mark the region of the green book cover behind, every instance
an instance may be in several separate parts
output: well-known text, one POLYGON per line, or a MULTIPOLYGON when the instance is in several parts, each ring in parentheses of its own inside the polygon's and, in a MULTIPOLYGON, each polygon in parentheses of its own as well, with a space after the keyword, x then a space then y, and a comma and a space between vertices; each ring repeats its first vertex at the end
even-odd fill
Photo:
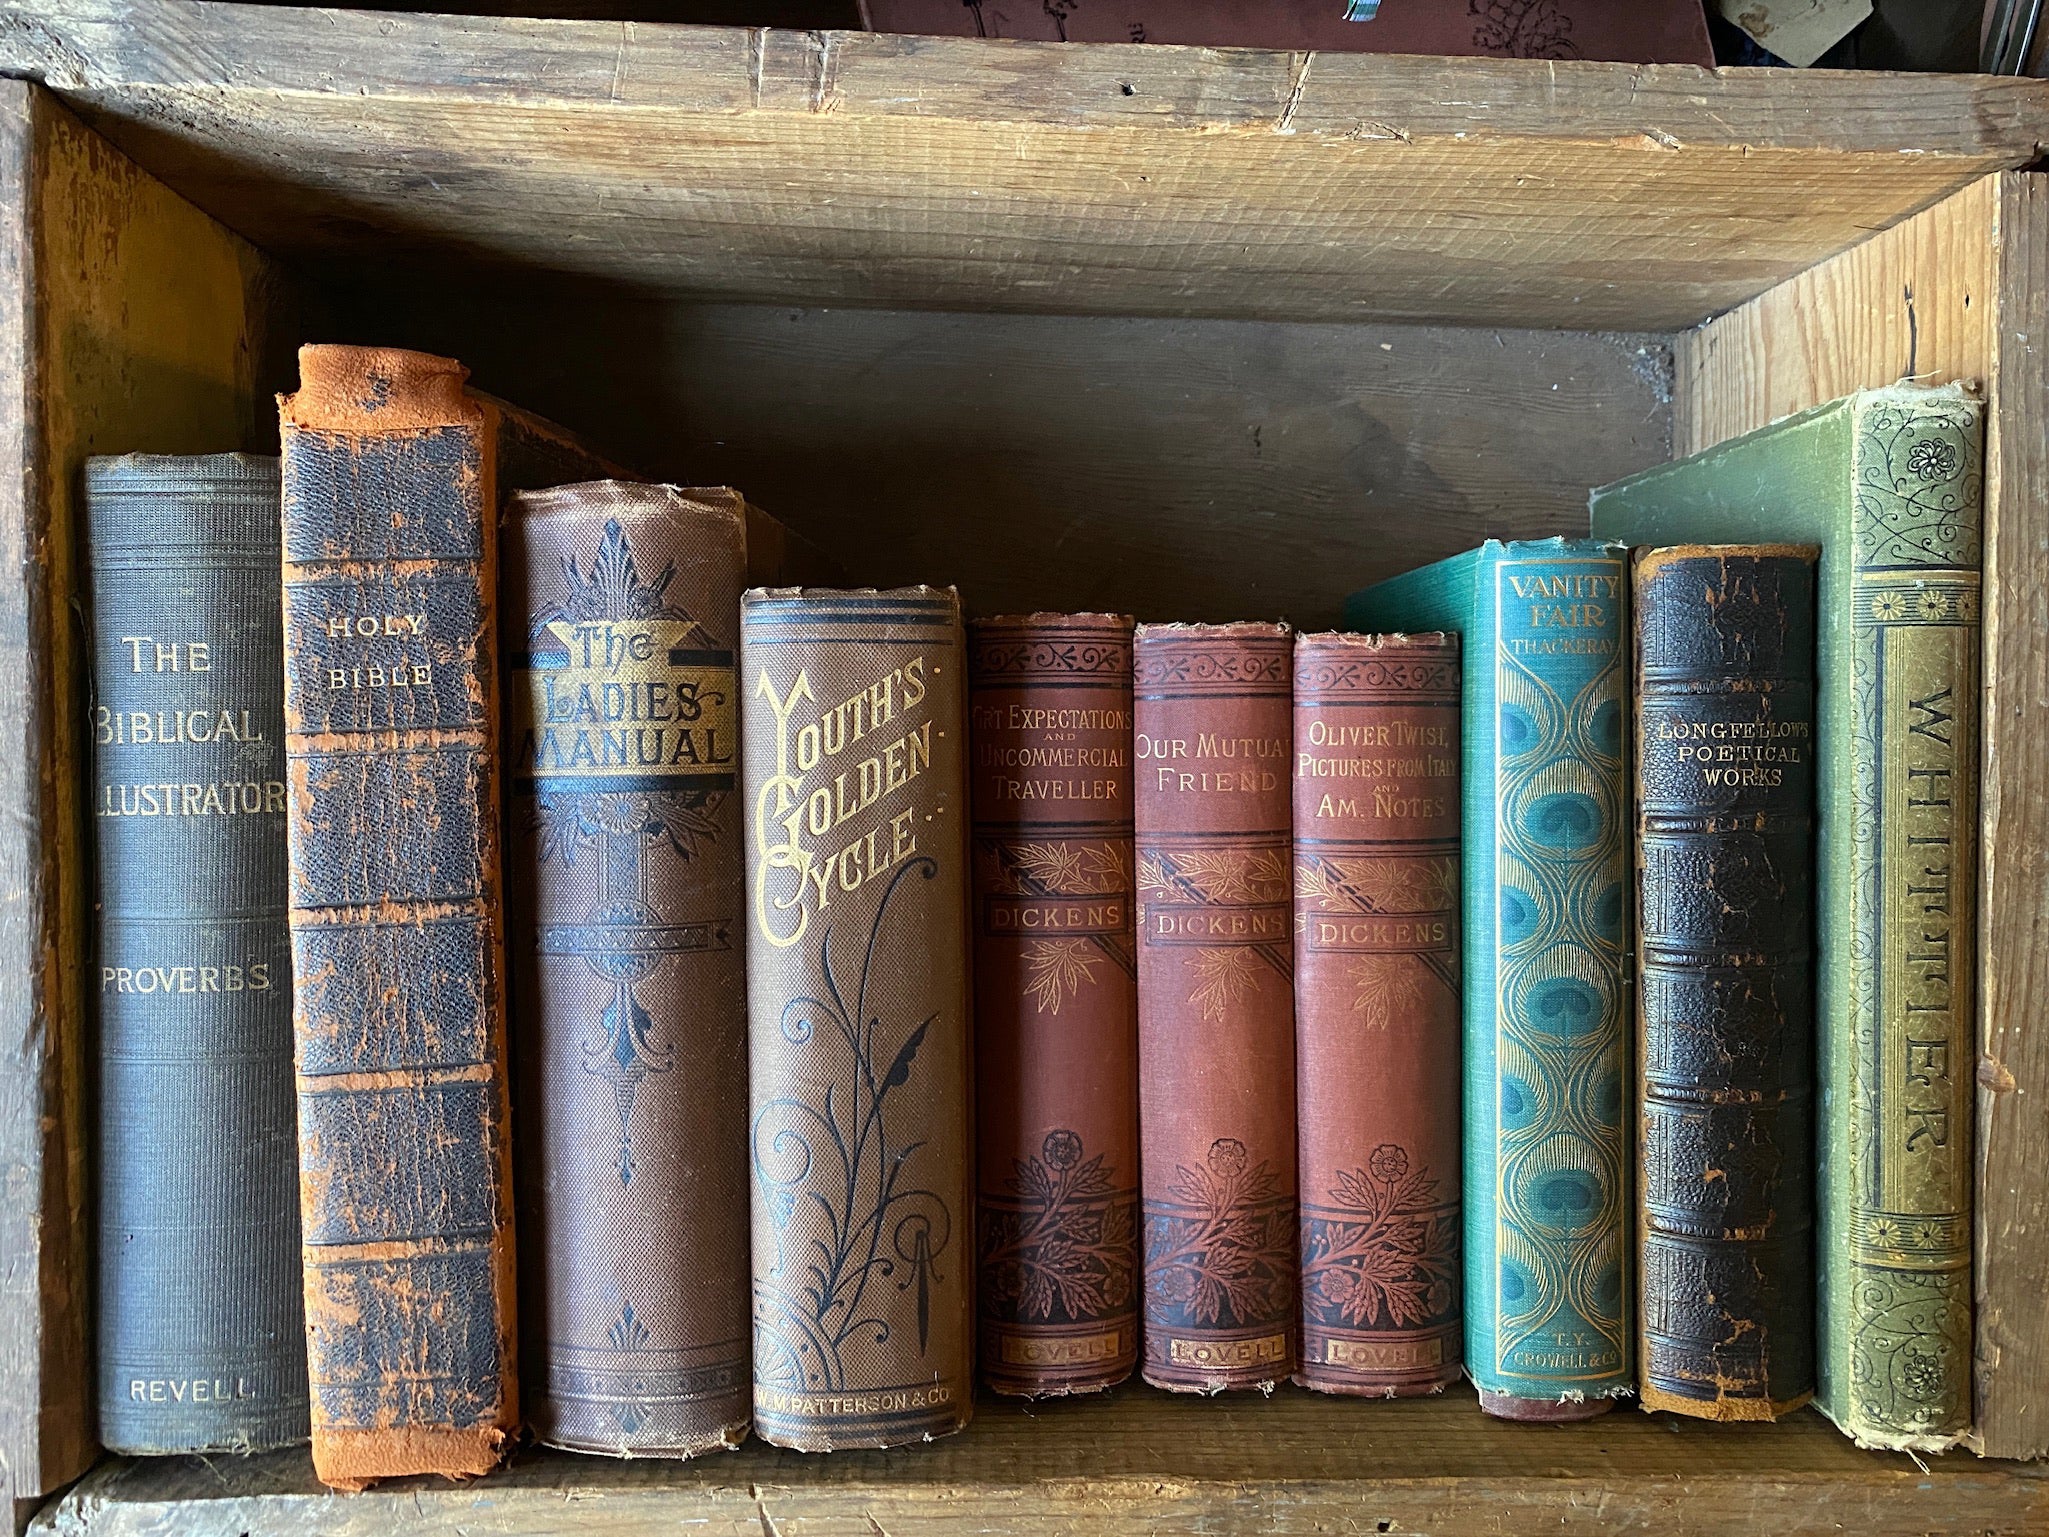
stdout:
POLYGON ((1970 1429, 1972 1100, 1973 1096, 1982 408, 1963 388, 1902 385, 1853 395, 1593 493, 1594 532, 1634 544, 1800 541, 1822 545, 1818 584, 1816 993, 1819 1088, 1817 1403, 1856 1441, 1874 1447, 1941 1451, 1970 1429))
POLYGON ((1463 634, 1464 1149, 1467 1365, 1489 1412, 1520 1419, 1584 1418, 1633 1386, 1627 1221, 1631 1152, 1624 1108, 1627 1038, 1628 803, 1624 748, 1627 586, 1621 547, 1594 541, 1555 539, 1484 546, 1353 595, 1345 619, 1354 630, 1456 630, 1463 634))

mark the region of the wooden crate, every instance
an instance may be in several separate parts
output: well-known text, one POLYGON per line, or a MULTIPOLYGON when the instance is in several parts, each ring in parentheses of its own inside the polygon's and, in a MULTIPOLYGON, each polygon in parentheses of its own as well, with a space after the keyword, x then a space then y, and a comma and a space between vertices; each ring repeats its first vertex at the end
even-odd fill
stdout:
MULTIPOLYGON (((89 1174, 79 638, 73 617, 78 462, 86 452, 271 446, 270 402, 299 339, 396 343, 464 357, 482 386, 562 418, 654 476, 740 485, 871 581, 956 581, 973 609, 1114 606, 1152 619, 1275 616, 1326 626, 1347 590, 1481 539, 1584 531, 1587 488, 1844 391, 1909 375, 1979 379, 1989 391, 1978 1408, 1981 1450, 1996 1459, 2049 1453, 2049 948, 2049 775, 2040 720, 2049 699, 2049 192, 2025 168, 2049 134, 2049 87, 2025 81, 1028 44, 66 0, 0 0, 0 122, 0 626, 10 662, 0 681, 23 750, 0 757, 0 1474, 21 1515, 91 1464, 89 1174)), ((1464 1391, 1426 1402, 1186 1401, 1131 1387, 1103 1401, 1034 1408, 989 1404, 967 1434, 929 1449, 809 1458, 757 1448, 684 1466, 532 1454, 474 1486, 410 1483, 344 1499, 317 1492, 304 1457, 105 1465, 39 1519, 51 1532, 550 1531, 1322 1530, 2043 1531, 2049 1495, 2036 1467, 1953 1454, 1931 1467, 1855 1449, 1811 1413, 1776 1426, 1712 1427, 1624 1410, 1595 1425, 1548 1429, 1486 1421, 1464 1391)))

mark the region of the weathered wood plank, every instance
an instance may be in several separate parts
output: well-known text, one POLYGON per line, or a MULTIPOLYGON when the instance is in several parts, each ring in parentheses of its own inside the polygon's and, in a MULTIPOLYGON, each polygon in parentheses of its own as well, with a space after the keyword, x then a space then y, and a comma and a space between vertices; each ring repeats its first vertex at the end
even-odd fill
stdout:
POLYGON ((1999 178, 1990 385, 1996 405, 1987 437, 1985 608, 1986 748, 1984 770, 1980 966, 1984 1013, 1978 1097, 1976 1443, 1989 1456, 2032 1457, 2049 1454, 2049 778, 2049 180, 2031 175, 1999 178))
POLYGON ((155 182, 34 86, 0 81, 0 647, 0 719, 8 722, 12 750, 0 756, 0 1147, 0 1486, 17 1503, 48 1492, 80 1474, 95 1456, 90 1341, 92 1268, 88 1035, 91 874, 85 838, 86 760, 83 643, 72 609, 78 589, 78 482, 84 456, 101 451, 187 452, 263 445, 266 321, 283 300, 267 259, 155 182))
POLYGON ((1339 1401, 1298 1391, 1199 1401, 1128 1386, 1111 1397, 1028 1407, 985 1400, 964 1434, 911 1450, 807 1456, 750 1446, 684 1464, 527 1453, 501 1474, 464 1486, 413 1480, 346 1497, 320 1491, 303 1456, 115 1465, 96 1473, 36 1523, 50 1537, 140 1537, 174 1529, 189 1537, 386 1537, 392 1532, 622 1534, 683 1529, 710 1537, 937 1536, 944 1534, 1142 1533, 1256 1530, 1282 1537, 1337 1532, 1742 1534, 1838 1531, 1876 1537, 1965 1530, 1987 1537, 2039 1532, 2049 1520, 2049 1483, 2036 1470, 1951 1456, 1924 1473, 1907 1457, 1860 1452, 1809 1412, 1778 1426, 1715 1426, 1626 1410, 1571 1429, 1511 1425, 1483 1417, 1464 1388, 1437 1399, 1384 1402, 1339 1401))
POLYGON ((1765 71, 1143 47, 1070 46, 850 34, 313 12, 210 4, 136 7, 113 0, 5 0, 0 5, 0 69, 45 78, 156 173, 261 245, 297 256, 432 249, 746 301, 1309 319, 1374 318, 1573 328, 1674 329, 1746 299, 1994 169, 2028 162, 2043 139, 2049 84, 2014 79, 1807 73, 1793 92, 1765 71))
POLYGON ((1802 408, 1863 388, 1909 376, 1935 381, 1989 378, 1996 299, 1994 261, 2000 181, 1988 176, 1954 196, 1675 340, 1675 455, 1685 456, 1802 408))
POLYGON ((1822 400, 1908 375, 1979 380, 1988 391, 1985 569, 1985 679, 1979 966, 1982 1004, 1977 1139, 1975 1442, 1988 1456, 2033 1457, 2049 1454, 2049 1120, 2049 909, 2049 434, 2049 386, 2043 353, 2049 342, 2049 183, 2037 175, 1994 177, 1676 341, 1675 434, 1680 452, 1690 452, 1822 400))
POLYGON ((1488 537, 1539 537, 1585 529, 1585 488, 1669 457, 1668 359, 1662 338, 1376 326, 679 305, 551 283, 429 279, 413 272, 344 294, 335 335, 400 342, 464 358, 482 385, 600 437, 609 452, 648 473, 689 483, 731 483, 828 549, 856 581, 957 583, 971 612, 1119 609, 1154 621, 1285 616, 1310 628, 1336 624, 1347 591, 1488 537), (507 315, 546 316, 545 323, 506 325, 507 315))

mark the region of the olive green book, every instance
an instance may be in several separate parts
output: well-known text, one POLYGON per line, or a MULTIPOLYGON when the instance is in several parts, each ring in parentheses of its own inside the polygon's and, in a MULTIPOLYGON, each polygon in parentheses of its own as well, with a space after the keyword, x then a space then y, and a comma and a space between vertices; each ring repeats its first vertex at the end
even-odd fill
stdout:
POLYGON ((1818 588, 1816 1005, 1819 1097, 1817 1404, 1860 1445, 1932 1452, 1955 1445, 1970 1430, 1972 1129, 1975 993, 1982 406, 1964 387, 1901 385, 1858 393, 1593 493, 1593 534, 1636 544, 1810 542, 1823 546, 1818 588))

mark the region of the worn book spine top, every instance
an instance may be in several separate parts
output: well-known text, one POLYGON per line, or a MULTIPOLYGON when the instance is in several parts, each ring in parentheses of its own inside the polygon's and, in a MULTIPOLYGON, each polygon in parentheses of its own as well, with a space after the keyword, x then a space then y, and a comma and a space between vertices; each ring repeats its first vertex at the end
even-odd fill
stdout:
POLYGON ((1507 1418, 1561 1420, 1600 1414, 1634 1385, 1627 1203, 1633 1166, 1625 1083, 1629 1031, 1627 934, 1631 910, 1624 724, 1628 631, 1624 551, 1600 540, 1495 542, 1356 594, 1347 604, 1346 623, 1363 630, 1462 630, 1466 1363, 1487 1411, 1507 1418))
POLYGON ((98 1390, 100 1440, 127 1454, 266 1450, 306 1440, 308 1429, 292 1088, 291 963, 286 911, 286 809, 279 597, 279 465, 275 458, 228 454, 200 457, 134 456, 88 460, 85 483, 91 589, 93 796, 98 882, 99 1167, 98 1390))
POLYGON ((956 1431, 970 1418, 973 1266, 964 719, 965 671, 959 601, 953 590, 916 587, 888 590, 764 589, 743 599, 741 677, 747 806, 755 1422, 763 1440, 803 1450, 897 1446, 956 1431))
POLYGON ((1284 624, 1140 625, 1135 640, 1135 805, 1139 938, 1145 1381, 1180 1392, 1254 1388, 1286 1380, 1296 1369, 1299 1325, 1290 844, 1292 633, 1284 624))
POLYGON ((1813 1389, 1811 855, 1813 784, 1814 547, 1683 546, 1639 551, 1633 565, 1637 698, 1637 777, 1641 1398, 1644 1406, 1723 1420, 1771 1419, 1806 1401, 1813 1389))
POLYGON ((1905 385, 1861 392, 1594 493, 1594 528, 1644 544, 1800 539, 1822 546, 1818 577, 1816 926, 1818 1114, 1816 1404, 1862 1445, 1931 1452, 1957 1444, 1971 1429, 1971 1209, 1976 996, 1982 405, 1962 387, 1905 385))
POLYGON ((1294 868, 1296 1061, 1301 1193, 1302 1385, 1329 1392, 1394 1397, 1437 1391, 1461 1375, 1459 816, 1459 638, 1441 633, 1378 635, 1301 635, 1294 659, 1294 868))
POLYGON ((525 1413, 540 1441, 574 1450, 673 1457, 740 1443, 749 1425, 747 1067, 737 669, 739 606, 745 568, 744 504, 735 492, 600 481, 511 496, 505 526, 504 622, 511 1034, 516 1058, 525 1413))
POLYGON ((301 390, 283 401, 284 649, 301 1188, 315 1472, 337 1488, 408 1473, 478 1474, 494 1466, 517 1421, 500 889, 494 411, 466 395, 460 366, 416 353, 313 346, 301 351, 301 390))
POLYGON ((1139 1343, 1138 1256, 1137 996, 1132 881, 1132 621, 1125 616, 1036 614, 972 622, 969 652, 979 1154, 978 1229, 980 1344, 984 1379, 999 1391, 1036 1396, 1091 1391, 1123 1381, 1136 1364, 1139 1343))

